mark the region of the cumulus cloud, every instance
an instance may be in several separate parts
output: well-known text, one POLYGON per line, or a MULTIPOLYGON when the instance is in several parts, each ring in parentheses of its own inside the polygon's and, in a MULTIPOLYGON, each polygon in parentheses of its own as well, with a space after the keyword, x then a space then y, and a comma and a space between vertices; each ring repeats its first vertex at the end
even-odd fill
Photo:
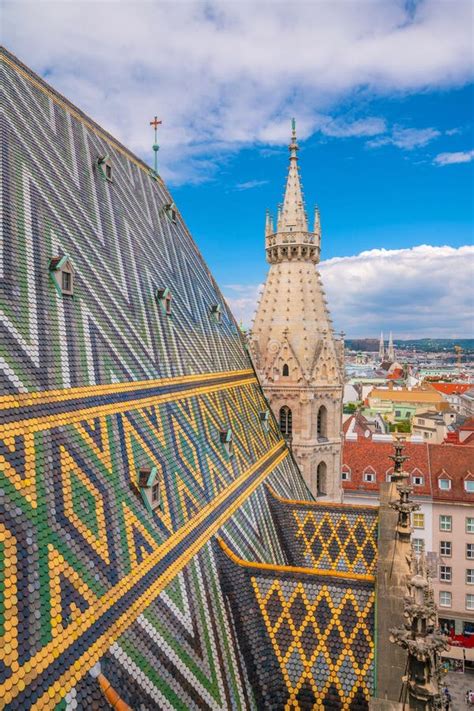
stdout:
POLYGON ((430 142, 441 135, 440 131, 432 127, 420 129, 416 128, 406 128, 396 125, 392 128, 391 135, 374 139, 368 142, 369 146, 375 148, 385 145, 391 144, 403 150, 411 150, 425 146, 430 142))
POLYGON ((454 164, 471 162, 474 158, 474 150, 467 150, 469 151, 451 152, 444 152, 439 154, 435 157, 433 161, 436 165, 440 166, 444 166, 454 164))
MULTIPOLYGON (((301 138, 319 130, 331 136, 376 136, 383 130, 383 119, 352 115, 348 121, 343 108, 356 91, 377 95, 459 85, 472 78, 471 0, 408 2, 404 0, 361 0, 357 2, 292 2, 290 14, 287 3, 276 0, 229 2, 218 0, 108 2, 96 0, 6 2, 2 6, 2 33, 4 44, 137 153, 151 159, 152 134, 148 122, 156 113, 164 120, 160 130, 160 171, 172 182, 205 180, 217 172, 224 156, 248 144, 283 145, 288 141, 288 119, 296 115, 301 138)), ((395 140, 408 142, 407 135, 395 140)))
MULTIPOLYGON (((351 337, 376 336, 382 330, 392 330, 397 338, 432 337, 473 337, 474 300, 472 290, 474 278, 474 246, 457 247, 420 245, 412 248, 395 250, 377 249, 362 252, 355 256, 333 258, 320 263, 322 278, 336 329, 342 329, 351 337)), ((224 289, 231 307, 245 325, 251 324, 259 287, 255 285, 232 285, 224 289)))

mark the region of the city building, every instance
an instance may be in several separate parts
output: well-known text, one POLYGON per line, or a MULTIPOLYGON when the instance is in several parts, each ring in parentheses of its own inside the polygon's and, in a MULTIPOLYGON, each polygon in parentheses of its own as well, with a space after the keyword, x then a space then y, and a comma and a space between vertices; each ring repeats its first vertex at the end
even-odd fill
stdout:
POLYGON ((410 420, 418 409, 422 409, 436 411, 441 411, 449 407, 443 396, 436 391, 423 389, 420 388, 411 390, 399 388, 389 388, 387 389, 375 388, 367 395, 367 406, 370 413, 379 413, 385 416, 391 421, 410 420))
POLYGON ((474 417, 474 387, 471 387, 459 396, 459 412, 467 417, 474 417))
POLYGON ((293 121, 288 174, 283 204, 279 209, 275 228, 272 217, 267 213, 265 232, 266 258, 270 265, 262 296, 258 305, 250 336, 250 347, 254 364, 265 393, 283 434, 287 439, 305 480, 313 494, 339 500, 341 491, 339 481, 341 438, 343 383, 343 341, 335 337, 317 264, 320 260, 321 230, 319 211, 315 210, 313 231, 309 230, 298 166, 298 147, 295 125, 293 121))
POLYGON ((457 383, 435 382, 429 382, 428 386, 442 394, 445 399, 449 404, 451 409, 460 412, 461 404, 461 396, 473 387, 471 383, 457 383))
POLYGON ((453 410, 447 410, 439 412, 428 411, 422 412, 416 412, 413 416, 411 424, 411 429, 412 435, 416 435, 424 440, 429 441, 434 444, 441 444, 447 439, 448 435, 456 433, 465 419, 453 410))
POLYGON ((469 418, 462 418, 464 422, 447 433, 446 442, 459 445, 470 445, 474 444, 474 417, 469 418))
MULTIPOLYGON (((0 54, 3 83, 0 308, 1 359, 0 390, 0 706, 6 710, 148 710, 311 709, 367 711, 372 697, 397 701, 411 655, 390 641, 390 627, 404 627, 403 594, 408 590, 410 533, 396 482, 383 482, 381 504, 350 506, 313 498, 287 445, 293 406, 300 450, 308 445, 314 465, 338 466, 333 493, 340 487, 339 438, 342 395, 341 362, 314 267, 319 255, 319 227, 306 233, 296 166, 296 138, 292 140, 288 191, 277 234, 268 227, 267 247, 290 300, 275 305, 294 311, 299 334, 281 323, 267 382, 290 381, 283 417, 275 421, 256 375, 242 334, 160 175, 6 50, 0 54), (287 277, 300 278, 305 286, 288 294, 287 277), (303 305, 304 321, 296 317, 303 305)), ((425 692, 439 700, 439 688, 431 686, 425 692)))
MULTIPOLYGON (((435 597, 443 625, 457 635, 474 635, 474 478, 473 473, 474 447, 459 447, 447 444, 438 445, 410 442, 405 442, 404 455, 408 457, 403 469, 409 474, 409 482, 413 487, 413 499, 421 507, 412 514, 412 542, 415 552, 425 551, 432 568, 435 597)), ((357 433, 344 442, 341 475, 345 503, 364 505, 372 505, 378 502, 380 486, 393 475, 392 447, 390 443, 357 433)))

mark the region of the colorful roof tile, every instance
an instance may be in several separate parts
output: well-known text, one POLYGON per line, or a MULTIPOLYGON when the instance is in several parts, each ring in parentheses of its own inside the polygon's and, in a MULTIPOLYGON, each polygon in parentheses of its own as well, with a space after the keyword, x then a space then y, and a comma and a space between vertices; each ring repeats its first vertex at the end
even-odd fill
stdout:
MULTIPOLYGON (((287 544, 280 538, 265 483, 279 496, 298 502, 311 498, 273 419, 261 422, 267 405, 249 359, 237 325, 177 210, 170 221, 163 208, 174 202, 162 180, 150 168, 10 54, 1 52, 5 112, 2 116, 3 242, 0 294, 2 369, 0 376, 0 674, 0 703, 5 710, 109 708, 107 698, 132 709, 254 709, 266 692, 292 699, 294 708, 307 708, 310 699, 325 700, 326 708, 340 708, 341 697, 351 698, 351 708, 366 708, 374 677, 373 578, 366 573, 348 573, 335 556, 326 573, 294 572, 287 564, 287 544), (246 648, 238 632, 239 601, 230 604, 223 578, 223 554, 242 580, 242 595, 253 604, 255 629, 245 628, 246 648), (49 263, 60 255, 68 255, 74 267, 74 294, 59 293, 50 280, 49 263), (256 672, 250 656, 258 651, 255 634, 260 635, 274 673, 274 689, 264 689, 265 659, 256 672), (267 623, 270 610, 265 590, 274 584, 289 612, 267 623), (146 507, 139 487, 160 481, 160 506, 146 507), (174 296, 171 318, 156 301, 155 294, 165 283, 174 296), (104 155, 113 170, 113 181, 105 180, 96 167, 104 155), (289 618, 300 627, 288 637, 277 631, 289 618), (232 457, 222 447, 220 432, 232 433, 232 457), (248 561, 247 568, 236 564, 232 555, 248 561), (212 317, 210 305, 218 306, 219 320, 212 317), (224 554, 216 535, 233 555, 224 554)), ((342 546, 341 516, 331 520, 342 546)))

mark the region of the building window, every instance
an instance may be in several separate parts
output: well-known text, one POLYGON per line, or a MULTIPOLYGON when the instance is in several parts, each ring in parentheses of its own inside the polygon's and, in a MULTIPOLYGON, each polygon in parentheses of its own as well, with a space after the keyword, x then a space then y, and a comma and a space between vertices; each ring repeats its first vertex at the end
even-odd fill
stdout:
POLYGON ((351 477, 351 473, 350 469, 347 465, 343 465, 341 473, 341 480, 344 481, 350 481, 351 477))
POLYGON ((452 516, 450 515, 440 515, 439 518, 439 529, 440 531, 451 532, 452 530, 452 516))
POLYGON ((467 594, 466 597, 466 609, 469 610, 474 610, 474 594, 467 594))
POLYGON ((71 294, 72 292, 72 275, 70 271, 64 270, 61 275, 62 279, 62 292, 67 294, 71 294))
POLYGON ((447 591, 440 591, 439 596, 439 606, 442 607, 451 607, 452 601, 452 596, 451 592, 447 591))
POLYGON ((317 434, 318 438, 327 438, 327 408, 323 405, 318 409, 317 420, 317 434))
POLYGON ((363 478, 364 482, 370 483, 374 483, 376 480, 376 475, 374 470, 370 467, 367 467, 363 474, 363 478))
POLYGON ((172 312, 172 296, 169 288, 162 289, 158 289, 156 292, 156 299, 161 305, 166 315, 170 316, 172 312))
POLYGON ((440 544, 440 555, 444 557, 451 557, 452 553, 452 542, 448 541, 441 541, 440 544))
POLYGON ((279 415, 280 431, 285 437, 289 437, 292 433, 292 413, 290 408, 284 405, 280 410, 279 415))
POLYGON ((414 486, 423 486, 424 482, 424 480, 423 476, 419 475, 413 475, 412 478, 412 482, 414 486))
POLYGON ((474 479, 465 479, 464 482, 464 487, 466 492, 469 493, 474 493, 474 479))
POLYGON ((440 565, 439 572, 439 576, 440 582, 451 582, 452 580, 452 567, 450 566, 440 565))
POLYGON ((425 424, 425 420, 423 418, 419 418, 418 420, 418 424, 420 425, 424 425, 425 424))
POLYGON ((151 496, 153 504, 155 505, 159 504, 160 500, 160 482, 156 482, 152 487, 151 492, 151 496))
POLYGON ((66 255, 62 257, 57 257, 50 260, 49 269, 50 276, 59 295, 73 296, 74 290, 74 270, 70 258, 66 255))
POLYGON ((317 486, 316 488, 317 492, 317 496, 321 496, 326 495, 327 491, 327 464, 323 461, 318 464, 316 476, 317 476, 317 486))
POLYGON ((466 584, 473 585, 474 585, 474 569, 466 569, 466 584))
POLYGON ((420 529, 424 529, 425 518, 424 517, 424 513, 415 512, 414 514, 413 512, 413 528, 420 529))
POLYGON ((449 491, 451 488, 451 480, 445 477, 442 477, 438 479, 438 485, 439 489, 445 491, 449 491))
POLYGON ((282 376, 285 377, 289 377, 289 368, 288 364, 285 363, 283 366, 282 371, 282 376))
POLYGON ((474 534, 474 517, 466 517, 466 533, 474 534))
POLYGON ((419 554, 423 553, 424 547, 424 540, 420 538, 412 538, 412 546, 414 553, 419 554))
POLYGON ((474 559, 474 543, 467 543, 466 546, 466 558, 469 559, 474 559))
POLYGON ((395 415, 396 417, 400 417, 401 415, 401 411, 399 410, 395 410, 395 415))
POLYGON ((211 318, 217 323, 221 323, 222 317, 222 309, 220 304, 215 304, 211 306, 211 318))

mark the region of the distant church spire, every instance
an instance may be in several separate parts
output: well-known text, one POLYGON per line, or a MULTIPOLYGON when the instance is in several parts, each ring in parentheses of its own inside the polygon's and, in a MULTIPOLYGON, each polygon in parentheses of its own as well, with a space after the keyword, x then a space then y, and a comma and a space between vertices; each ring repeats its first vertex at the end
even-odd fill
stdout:
POLYGON ((387 352, 387 356, 389 361, 394 362, 395 360, 394 346, 393 341, 392 332, 390 332, 387 352))
POLYGON ((302 191, 299 174, 297 153, 299 149, 297 141, 295 120, 293 117, 292 122, 292 131, 291 142, 289 146, 290 156, 290 161, 285 193, 282 211, 279 228, 279 231, 285 232, 292 231, 302 231, 306 232, 308 229, 302 191))
POLYGON ((383 336, 383 332, 381 332, 379 347, 379 358, 382 362, 384 360, 385 354, 385 349, 383 336))

